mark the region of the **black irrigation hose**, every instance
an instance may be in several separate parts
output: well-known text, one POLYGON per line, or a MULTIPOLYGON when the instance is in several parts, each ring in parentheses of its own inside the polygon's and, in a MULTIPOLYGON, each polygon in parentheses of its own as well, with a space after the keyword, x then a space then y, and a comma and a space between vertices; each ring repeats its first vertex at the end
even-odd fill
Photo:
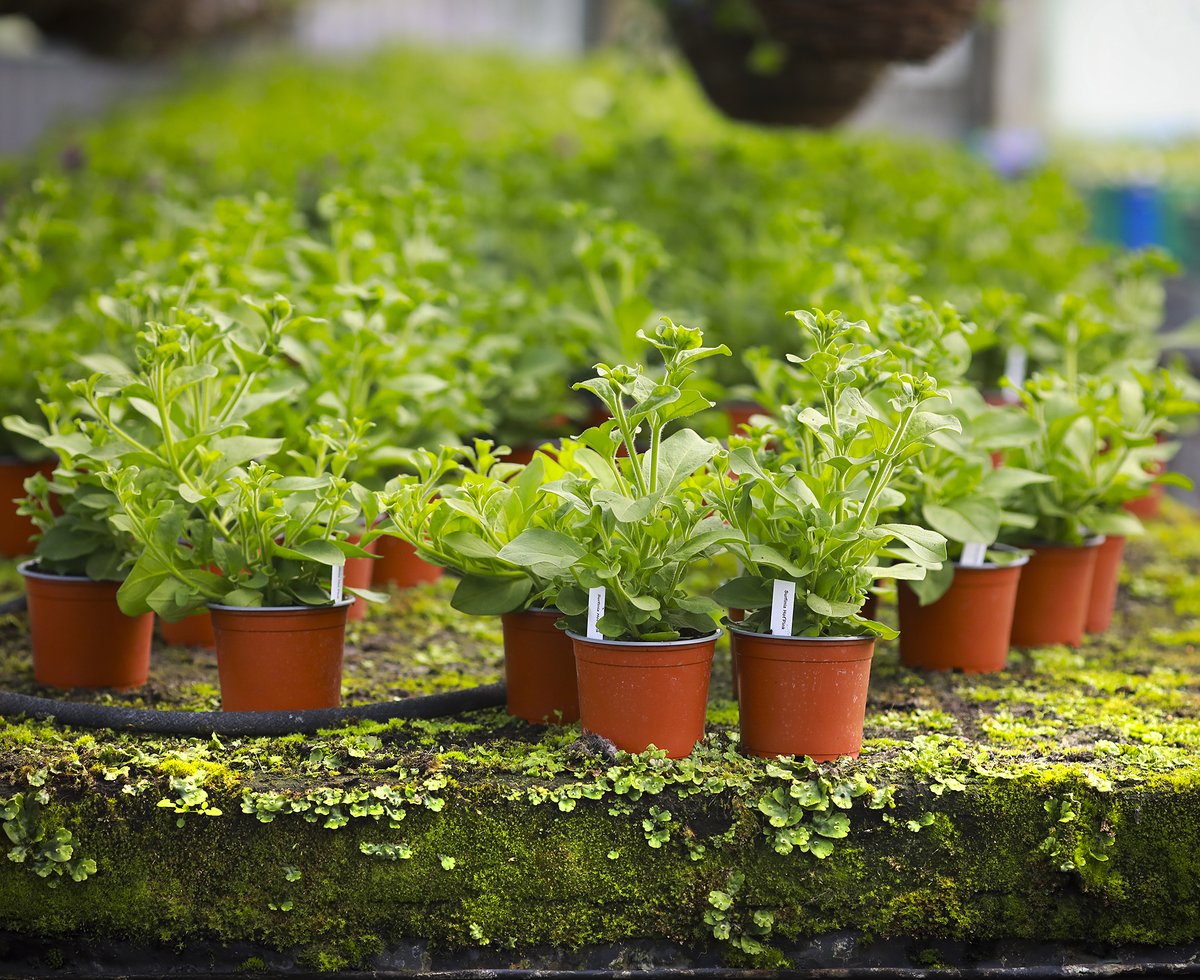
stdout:
POLYGON ((246 712, 198 712, 133 708, 56 700, 0 691, 0 716, 19 714, 38 719, 52 719, 70 726, 193 737, 216 735, 237 737, 276 736, 298 733, 307 734, 364 720, 387 721, 395 718, 430 719, 504 705, 507 691, 503 682, 468 689, 349 707, 290 711, 246 712))

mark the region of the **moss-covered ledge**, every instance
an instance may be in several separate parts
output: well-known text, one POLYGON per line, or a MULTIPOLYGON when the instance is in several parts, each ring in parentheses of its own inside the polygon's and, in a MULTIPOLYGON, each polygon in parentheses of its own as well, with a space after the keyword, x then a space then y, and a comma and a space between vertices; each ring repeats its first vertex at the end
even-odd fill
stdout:
MULTIPOLYGON (((1010 670, 996 677, 928 676, 904 670, 887 646, 877 656, 862 761, 820 766, 744 759, 736 751, 736 707, 728 698, 727 662, 718 663, 708 740, 688 761, 619 756, 575 729, 532 728, 493 710, 443 722, 394 722, 277 739, 188 740, 65 730, 51 723, 0 721, 0 789, 10 861, 0 863, 0 950, 67 966, 97 938, 163 950, 226 949, 246 969, 285 961, 322 969, 397 962, 396 950, 423 949, 416 967, 440 961, 511 967, 546 947, 581 950, 577 963, 631 965, 656 959, 777 965, 815 936, 841 936, 841 947, 899 941, 919 965, 939 962, 942 941, 1174 946, 1200 941, 1200 521, 1178 508, 1133 550, 1115 628, 1078 652, 1059 648, 1014 657, 1010 670)), ((346 695, 363 701, 495 679, 499 640, 490 624, 455 622, 436 587, 400 598, 353 633, 346 695)), ((158 651, 154 682, 143 693, 100 697, 195 710, 212 706, 212 657, 181 651, 158 651)), ((0 621, 0 683, 30 692, 23 620, 0 621)))

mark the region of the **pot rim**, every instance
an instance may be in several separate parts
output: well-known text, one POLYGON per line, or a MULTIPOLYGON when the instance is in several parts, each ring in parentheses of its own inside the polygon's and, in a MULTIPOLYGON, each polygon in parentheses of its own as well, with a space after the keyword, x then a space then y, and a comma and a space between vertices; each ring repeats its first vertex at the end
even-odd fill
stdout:
POLYGON ((1011 546, 1023 550, 1032 550, 1048 548, 1071 549, 1080 549, 1098 547, 1104 543, 1108 536, 1101 534, 1086 537, 1081 544, 1074 544, 1044 540, 1031 543, 1027 545, 1019 545, 1011 546))
POLYGON ((123 580, 92 579, 87 576, 62 575, 36 570, 32 567, 39 563, 39 559, 33 558, 17 564, 17 570, 22 576, 41 580, 61 582, 90 583, 120 585, 123 580))
POLYGON ((651 647, 656 649, 695 645, 695 644, 718 640, 725 631, 718 627, 715 632, 692 638, 667 641, 623 640, 612 640, 604 638, 597 639, 578 634, 570 630, 566 630, 567 635, 574 640, 581 640, 586 642, 616 647, 651 647))
POLYGON ((761 633, 743 628, 736 624, 730 623, 729 630, 745 636, 784 641, 798 641, 822 643, 843 643, 859 641, 877 641, 881 638, 874 634, 860 635, 852 635, 832 637, 811 637, 790 635, 786 636, 767 633, 761 633))
POLYGON ((313 611, 320 611, 348 607, 355 602, 355 596, 350 598, 319 605, 274 606, 268 607, 249 607, 235 606, 217 603, 207 603, 206 607, 211 610, 254 613, 287 612, 291 613, 313 611))
MULTIPOLYGON (((1003 563, 993 562, 985 562, 981 564, 963 565, 959 560, 952 563, 956 571, 961 570, 1001 570, 1010 568, 1021 567, 1029 563, 1031 555, 1022 555, 1011 561, 1003 563)), ((1003 546, 995 550, 1005 550, 1009 548, 1020 550, 1012 546, 1003 546)))

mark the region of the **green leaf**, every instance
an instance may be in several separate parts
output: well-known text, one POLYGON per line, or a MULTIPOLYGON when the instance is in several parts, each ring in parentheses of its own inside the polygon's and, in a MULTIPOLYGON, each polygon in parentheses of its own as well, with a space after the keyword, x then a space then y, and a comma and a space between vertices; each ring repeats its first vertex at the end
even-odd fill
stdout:
POLYGON ((265 438, 242 435, 238 435, 214 440, 209 448, 221 454, 223 458, 222 462, 227 467, 234 467, 253 459, 275 455, 282 448, 283 440, 276 438, 265 438))
POLYGON ((1001 522, 1001 509, 994 501, 979 497, 951 500, 943 505, 929 503, 924 506, 922 513, 931 528, 951 540, 963 543, 972 541, 990 545, 999 537, 1001 522))
POLYGON ((713 594, 715 601, 728 608, 752 610, 771 605, 773 588, 771 580, 763 579, 751 576, 741 576, 725 583, 716 589, 713 594))
POLYGON ((810 592, 805 596, 806 605, 814 612, 821 616, 839 619, 845 619, 857 613, 860 607, 859 603, 836 601, 827 599, 815 593, 810 592))
POLYGON ((501 615, 522 609, 532 589, 532 582, 528 577, 512 578, 499 578, 477 575, 465 575, 459 582, 451 599, 451 606, 458 611, 473 615, 501 615))
POLYGON ((912 524, 878 524, 874 530, 884 532, 901 541, 909 547, 918 561, 932 563, 940 563, 947 558, 945 537, 936 532, 912 524))
POLYGON ((568 570, 586 554, 574 540, 559 532, 540 528, 531 528, 522 532, 498 551, 498 557, 519 567, 530 569, 533 574, 550 578, 556 573, 568 570))
MULTIPOLYGON (((659 448, 657 477, 653 485, 659 493, 669 494, 679 487, 684 481, 709 462, 721 450, 718 445, 703 438, 693 430, 684 428, 663 440, 659 448)), ((650 459, 647 453, 643 458, 645 474, 649 480, 650 459)))
POLYGON ((313 561, 329 566, 343 567, 345 563, 345 556, 335 543, 320 539, 293 544, 290 548, 277 544, 273 544, 273 553, 285 557, 303 561, 313 561))

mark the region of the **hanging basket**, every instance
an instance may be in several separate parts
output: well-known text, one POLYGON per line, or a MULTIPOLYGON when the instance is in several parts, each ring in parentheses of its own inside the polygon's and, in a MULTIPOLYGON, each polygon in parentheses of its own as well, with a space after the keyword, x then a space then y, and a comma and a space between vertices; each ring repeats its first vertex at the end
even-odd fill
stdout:
POLYGON ((20 14, 26 16, 48 37, 74 45, 92 54, 108 57, 151 57, 165 55, 193 44, 252 28, 282 23, 290 14, 295 0, 0 0, 0 14, 20 14))
POLYGON ((878 60, 888 62, 924 62, 965 34, 978 14, 980 0, 665 0, 667 15, 673 24, 680 18, 709 24, 713 29, 750 36, 788 49, 790 54, 823 59, 878 60))
POLYGON ((753 55, 758 42, 751 36, 719 30, 704 11, 690 6, 669 8, 672 31, 707 97, 723 114, 740 121, 773 126, 804 126, 822 128, 833 126, 852 113, 873 88, 887 67, 883 61, 803 58, 789 54, 774 72, 756 71, 753 65, 753 55))

